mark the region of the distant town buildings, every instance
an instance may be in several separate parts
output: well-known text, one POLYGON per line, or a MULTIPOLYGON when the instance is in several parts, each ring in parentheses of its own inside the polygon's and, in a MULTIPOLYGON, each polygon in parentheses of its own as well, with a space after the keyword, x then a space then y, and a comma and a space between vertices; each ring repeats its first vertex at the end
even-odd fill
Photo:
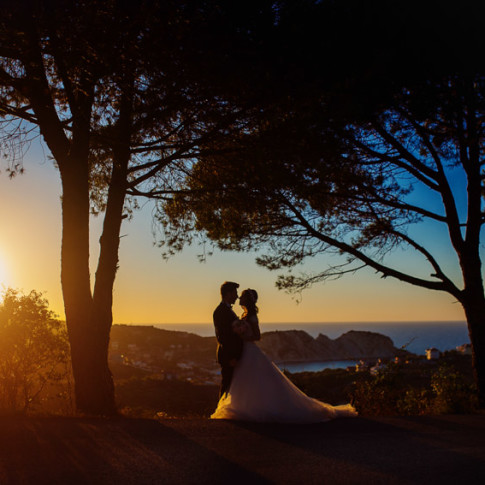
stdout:
MULTIPOLYGON (((131 343, 128 339, 133 338, 134 329, 129 328, 126 335, 122 335, 111 339, 109 357, 111 365, 116 365, 139 370, 156 377, 161 380, 183 380, 198 384, 220 384, 220 367, 217 363, 215 357, 207 362, 200 362, 200 359, 193 359, 194 353, 196 357, 198 353, 192 349, 197 345, 191 345, 187 342, 182 343, 178 342, 171 343, 166 341, 156 342, 149 338, 139 339, 138 343, 131 343)), ((147 334, 151 329, 146 329, 147 334)))
POLYGON ((470 343, 467 343, 457 347, 456 346, 456 350, 461 353, 465 355, 471 355, 472 353, 472 348, 470 343))
POLYGON ((434 360, 439 359, 440 355, 440 351, 437 349, 433 347, 425 350, 427 360, 434 360))
POLYGON ((377 363, 373 366, 370 369, 370 374, 372 375, 376 375, 382 371, 386 366, 382 361, 381 359, 378 359, 377 363))

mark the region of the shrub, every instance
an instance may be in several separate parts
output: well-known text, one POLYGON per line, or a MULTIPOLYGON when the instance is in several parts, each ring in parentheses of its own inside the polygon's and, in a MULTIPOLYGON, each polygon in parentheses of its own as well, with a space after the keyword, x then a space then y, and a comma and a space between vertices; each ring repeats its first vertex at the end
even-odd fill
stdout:
POLYGON ((383 415, 398 414, 398 408, 403 408, 410 405, 400 402, 406 394, 407 385, 404 380, 398 364, 391 363, 383 370, 374 376, 368 375, 367 379, 355 383, 354 389, 352 393, 352 402, 359 412, 359 414, 366 415, 383 415))
POLYGON ((466 367, 461 356, 454 356, 450 354, 444 356, 437 365, 426 361, 419 361, 407 364, 389 363, 382 372, 375 376, 368 375, 366 379, 355 383, 352 393, 352 401, 361 415, 410 415, 460 413, 473 412, 477 404, 475 388, 471 381, 471 363, 466 367), (454 365, 455 359, 458 366, 454 365))
POLYGON ((462 374, 446 363, 443 363, 431 377, 431 387, 435 397, 432 405, 433 411, 440 414, 451 413, 460 414, 470 412, 477 407, 476 389, 474 385, 467 383, 462 374))
POLYGON ((26 295, 10 288, 3 293, 3 300, 0 306, 0 412, 16 412, 25 413, 40 409, 48 398, 63 402, 64 411, 70 407, 70 370, 69 347, 65 327, 53 312, 48 309, 48 303, 39 292, 33 291, 26 295))
POLYGON ((341 404, 349 402, 352 386, 354 382, 363 376, 344 369, 326 369, 319 372, 312 372, 290 373, 285 370, 285 375, 300 389, 308 395, 312 397, 334 405, 341 404))

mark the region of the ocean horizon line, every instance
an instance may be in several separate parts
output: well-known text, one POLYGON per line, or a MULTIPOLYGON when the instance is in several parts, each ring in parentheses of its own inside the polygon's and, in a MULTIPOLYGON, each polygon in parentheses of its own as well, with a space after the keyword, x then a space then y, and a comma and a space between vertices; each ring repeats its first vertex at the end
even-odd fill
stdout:
MULTIPOLYGON (((387 325, 392 324, 425 324, 454 323, 467 324, 466 320, 381 320, 377 321, 369 320, 361 321, 290 321, 286 322, 276 321, 269 321, 261 322, 261 326, 268 325, 290 325, 294 324, 303 325, 348 325, 355 324, 364 325, 369 324, 376 325, 383 324, 387 325)), ((168 325, 172 326, 179 325, 213 325, 213 322, 133 322, 114 322, 113 325, 134 325, 153 326, 168 325)))

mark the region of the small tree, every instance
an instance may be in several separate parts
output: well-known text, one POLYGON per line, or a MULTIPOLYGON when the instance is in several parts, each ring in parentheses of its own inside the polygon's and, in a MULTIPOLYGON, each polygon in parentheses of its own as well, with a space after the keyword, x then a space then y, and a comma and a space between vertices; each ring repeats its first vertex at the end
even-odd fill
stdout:
POLYGON ((57 382, 67 377, 69 362, 69 349, 66 330, 63 324, 52 311, 48 310, 48 303, 41 293, 33 291, 26 295, 16 290, 8 289, 3 294, 3 301, 0 305, 0 410, 12 412, 27 412, 40 403, 43 398, 48 384, 57 382))

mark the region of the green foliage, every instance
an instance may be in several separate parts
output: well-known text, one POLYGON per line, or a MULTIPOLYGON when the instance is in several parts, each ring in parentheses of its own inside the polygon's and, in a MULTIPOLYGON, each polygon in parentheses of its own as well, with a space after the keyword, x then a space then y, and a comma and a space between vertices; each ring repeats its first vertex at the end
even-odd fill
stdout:
POLYGON ((409 389, 403 375, 395 364, 389 364, 386 369, 374 376, 370 376, 361 382, 357 383, 352 394, 352 399, 360 414, 369 415, 380 415, 399 414, 398 409, 409 407, 409 400, 412 394, 406 394, 409 389))
POLYGON ((433 403, 433 408, 436 413, 466 413, 472 411, 477 405, 475 387, 464 380, 463 375, 447 363, 443 363, 431 377, 431 388, 435 397, 433 403))
POLYGON ((402 364, 389 363, 384 370, 375 376, 367 375, 365 379, 355 383, 352 393, 352 400, 361 415, 413 415, 459 413, 470 413, 477 407, 476 389, 472 382, 470 359, 465 374, 461 369, 461 356, 456 356, 456 360, 446 355, 437 365, 423 360, 414 363, 402 364))
POLYGON ((63 324, 52 311, 48 310, 48 303, 41 293, 33 291, 26 295, 16 290, 8 289, 3 293, 3 300, 0 306, 0 412, 19 412, 24 413, 41 410, 46 411, 47 400, 63 401, 64 411, 70 400, 70 364, 67 334, 63 324))
POLYGON ((402 397, 396 401, 396 408, 399 415, 420 415, 433 413, 433 409, 430 405, 432 401, 429 390, 423 389, 417 389, 412 387, 407 389, 402 397))

